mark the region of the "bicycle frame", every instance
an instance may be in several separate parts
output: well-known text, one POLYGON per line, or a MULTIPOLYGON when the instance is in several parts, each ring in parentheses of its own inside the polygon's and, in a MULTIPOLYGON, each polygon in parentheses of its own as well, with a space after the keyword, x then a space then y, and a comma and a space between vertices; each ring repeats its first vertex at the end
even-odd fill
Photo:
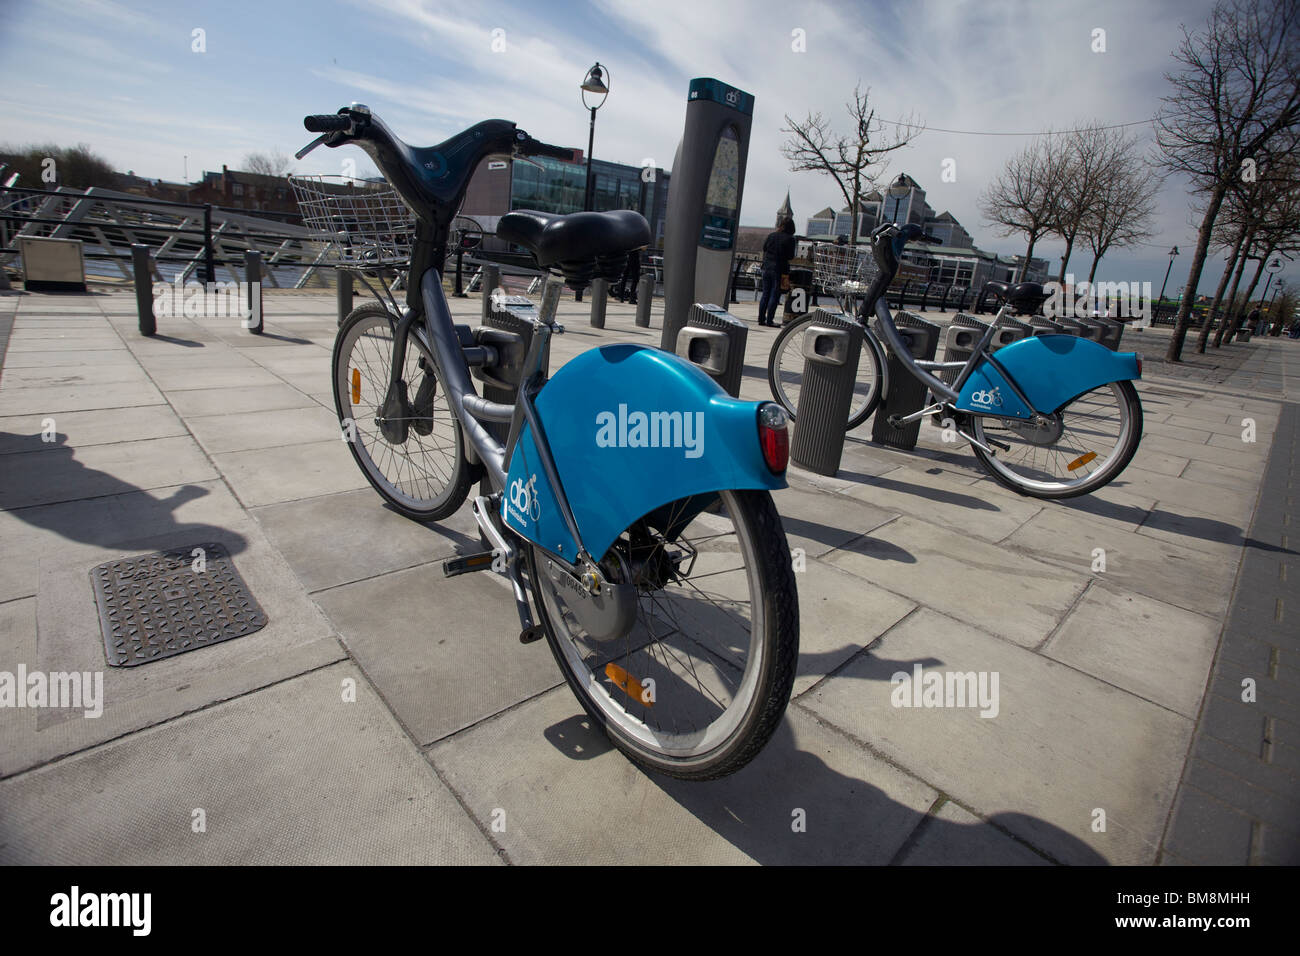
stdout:
MULTIPOLYGON (((883 293, 876 300, 875 313, 885 345, 913 376, 926 385, 937 402, 899 419, 896 424, 905 424, 949 406, 972 415, 1021 421, 1044 421, 1068 400, 1110 382, 1140 378, 1140 358, 1134 353, 1115 353, 1089 340, 1063 335, 1026 338, 1006 346, 995 356, 990 346, 1007 306, 1003 306, 964 363, 930 362, 913 358, 899 334, 883 293), (960 370, 950 386, 931 372, 955 368, 960 370), (1000 411, 994 410, 992 401, 983 400, 988 396, 995 398, 1000 411)), ((962 435, 973 444, 979 444, 972 436, 962 435)))

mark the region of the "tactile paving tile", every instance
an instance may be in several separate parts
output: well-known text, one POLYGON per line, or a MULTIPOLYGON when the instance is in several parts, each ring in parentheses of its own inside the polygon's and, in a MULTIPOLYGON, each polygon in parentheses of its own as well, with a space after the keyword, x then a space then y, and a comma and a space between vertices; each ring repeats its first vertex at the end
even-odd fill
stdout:
POLYGON ((256 632, 266 626, 267 618, 236 570, 226 549, 220 543, 203 543, 101 564, 90 572, 109 664, 113 666, 136 666, 256 632), (195 548, 203 550, 203 571, 195 570, 195 548))

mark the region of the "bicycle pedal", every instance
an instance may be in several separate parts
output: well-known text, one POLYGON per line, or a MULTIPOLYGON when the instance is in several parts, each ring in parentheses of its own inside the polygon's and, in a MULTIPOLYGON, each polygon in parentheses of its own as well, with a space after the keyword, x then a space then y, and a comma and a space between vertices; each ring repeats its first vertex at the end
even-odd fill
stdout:
POLYGON ((986 435, 985 438, 986 443, 1002 451, 1007 452, 1011 451, 1012 446, 1006 443, 991 438, 986 435))
POLYGON ((443 572, 445 577, 452 577, 467 573, 492 569, 495 553, 491 550, 449 559, 443 561, 443 572))
POLYGON ((530 644, 542 639, 545 635, 545 629, 540 625, 535 624, 521 631, 519 638, 521 644, 530 644))

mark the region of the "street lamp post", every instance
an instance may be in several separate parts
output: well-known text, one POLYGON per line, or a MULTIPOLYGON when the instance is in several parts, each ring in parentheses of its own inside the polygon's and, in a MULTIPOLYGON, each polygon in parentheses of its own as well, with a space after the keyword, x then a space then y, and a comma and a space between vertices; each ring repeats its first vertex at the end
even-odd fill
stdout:
MULTIPOLYGON (((1156 310, 1163 301, 1164 293, 1171 270, 1174 259, 1179 253, 1177 246, 1173 246, 1169 254, 1169 263, 1157 302, 1156 310)), ((1154 322, 1154 313, 1152 318, 1154 322)))
POLYGON ((901 199, 910 193, 911 187, 907 179, 905 174, 900 173, 888 189, 888 195, 896 199, 893 221, 897 223, 897 218, 901 203, 901 199))
POLYGON ((597 110, 604 104, 609 92, 609 88, 605 78, 608 74, 598 61, 588 72, 580 87, 583 105, 590 110, 590 122, 586 169, 586 178, 584 190, 584 211, 590 211, 593 204, 592 187, 592 151, 594 144, 594 128, 597 110), (601 98, 593 105, 588 103, 586 97, 588 93, 601 98))

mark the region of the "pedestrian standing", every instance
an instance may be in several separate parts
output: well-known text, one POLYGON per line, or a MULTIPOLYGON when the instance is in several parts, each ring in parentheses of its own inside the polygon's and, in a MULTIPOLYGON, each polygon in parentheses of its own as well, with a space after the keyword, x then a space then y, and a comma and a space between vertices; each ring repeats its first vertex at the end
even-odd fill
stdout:
POLYGON ((789 263, 794 256, 796 246, 794 238, 795 227, 792 220, 786 218, 778 229, 769 234, 763 244, 762 289, 759 310, 759 325, 774 327, 776 310, 781 298, 783 278, 788 275, 789 263))

